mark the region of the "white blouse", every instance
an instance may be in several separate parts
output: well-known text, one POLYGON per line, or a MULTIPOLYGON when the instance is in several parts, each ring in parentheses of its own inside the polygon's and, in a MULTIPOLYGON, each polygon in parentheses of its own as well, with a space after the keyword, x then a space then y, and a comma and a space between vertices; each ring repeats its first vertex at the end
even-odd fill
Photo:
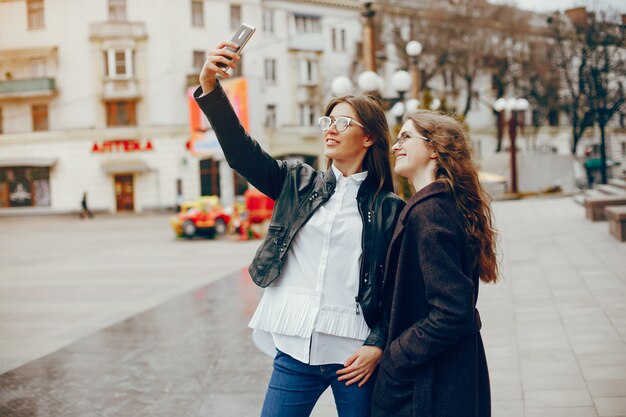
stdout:
POLYGON ((356 199, 358 189, 367 176, 367 171, 344 177, 339 170, 332 166, 337 182, 335 191, 328 201, 317 209, 306 224, 299 230, 292 242, 280 276, 267 288, 249 324, 254 329, 253 341, 261 351, 273 357, 278 349, 304 363, 315 365, 345 362, 363 343, 370 331, 356 302, 358 291, 362 249, 361 245, 363 226, 356 199))

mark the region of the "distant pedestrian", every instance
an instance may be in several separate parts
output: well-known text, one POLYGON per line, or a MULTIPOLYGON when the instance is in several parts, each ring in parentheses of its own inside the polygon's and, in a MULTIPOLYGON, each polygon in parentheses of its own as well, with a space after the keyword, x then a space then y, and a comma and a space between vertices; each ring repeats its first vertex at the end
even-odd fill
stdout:
POLYGON ((181 192, 178 192, 177 194, 175 204, 176 202, 176 213, 178 213, 181 211, 183 203, 184 203, 184 198, 181 192))
POLYGON ((387 347, 381 361, 373 396, 372 417, 408 416, 417 417, 447 416, 454 417, 490 417, 490 386, 486 358, 480 333, 481 321, 476 307, 479 281, 494 282, 497 278, 497 264, 495 252, 495 234, 488 199, 479 182, 477 169, 472 160, 468 140, 460 124, 451 117, 432 112, 420 112, 408 117, 392 149, 396 156, 395 172, 410 180, 416 191, 402 211, 389 247, 383 292, 383 305, 390 313, 387 347))
POLYGON ((253 338, 258 348, 274 358, 274 367, 261 413, 261 417, 308 417, 322 393, 331 386, 339 417, 369 417, 374 376, 386 340, 387 322, 379 303, 386 249, 397 217, 404 204, 393 192, 389 153, 389 131, 384 112, 376 100, 365 96, 334 98, 318 122, 324 138, 324 149, 329 162, 327 170, 317 170, 305 163, 276 160, 262 149, 243 128, 216 76, 230 77, 215 64, 222 63, 235 68, 239 57, 225 48, 234 44, 223 42, 208 55, 200 76, 201 87, 193 94, 213 127, 228 162, 235 170, 263 193, 276 201, 268 232, 249 269, 254 283, 267 289, 249 325, 254 329, 253 338))
POLYGON ((80 218, 83 219, 86 217, 93 218, 93 214, 90 210, 88 206, 87 197, 87 192, 84 192, 82 196, 81 205, 80 218))

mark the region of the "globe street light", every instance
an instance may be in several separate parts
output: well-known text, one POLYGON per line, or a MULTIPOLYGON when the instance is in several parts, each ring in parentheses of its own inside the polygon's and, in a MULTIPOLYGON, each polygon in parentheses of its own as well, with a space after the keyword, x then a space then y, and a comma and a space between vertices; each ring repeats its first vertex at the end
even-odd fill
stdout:
POLYGON ((367 92, 379 92, 383 90, 384 83, 380 77, 375 72, 371 71, 366 71, 359 75, 357 83, 360 89, 367 92))
POLYGON ((419 99, 420 77, 418 62, 419 56, 422 52, 422 46, 420 42, 413 40, 408 42, 405 48, 406 52, 409 57, 410 61, 410 69, 413 83, 412 84, 412 89, 411 94, 412 98, 419 99))
POLYGON ((394 104, 390 110, 391 115, 394 116, 396 121, 397 125, 401 124, 402 117, 403 117, 406 111, 406 109, 405 104, 401 101, 399 101, 394 104))
POLYGON ((501 131, 503 130, 506 116, 508 112, 509 117, 508 126, 508 130, 510 141, 510 153, 511 157, 510 166, 511 173, 510 174, 511 180, 510 193, 518 193, 516 157, 516 135, 518 124, 518 119, 529 107, 529 102, 523 98, 508 98, 510 99, 498 98, 493 106, 498 113, 498 119, 501 131), (504 117, 500 117, 501 113, 504 117))
POLYGON ((391 82, 393 87, 395 91, 397 91, 399 95, 400 101, 404 101, 404 96, 409 89, 410 89, 412 84, 412 80, 411 76, 408 72, 403 70, 399 70, 393 74, 391 82))
POLYGON ((332 94, 336 97, 345 96, 351 93, 353 89, 353 85, 351 81, 348 77, 344 76, 338 76, 332 81, 331 86, 331 90, 332 94))
POLYGON ((406 110, 405 114, 409 114, 417 112, 418 109, 420 104, 420 101, 416 99, 410 98, 412 99, 407 100, 405 104, 406 110))

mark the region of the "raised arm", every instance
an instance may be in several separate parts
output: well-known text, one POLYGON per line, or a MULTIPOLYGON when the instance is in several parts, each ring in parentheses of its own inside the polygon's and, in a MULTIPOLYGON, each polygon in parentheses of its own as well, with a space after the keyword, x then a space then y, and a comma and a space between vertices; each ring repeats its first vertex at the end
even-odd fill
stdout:
POLYGON ((276 199, 280 193, 288 170, 287 162, 277 161, 264 151, 256 141, 252 139, 241 125, 225 93, 216 78, 217 73, 228 79, 229 74, 217 66, 218 63, 223 63, 234 69, 239 58, 236 54, 223 48, 234 45, 229 42, 223 42, 209 52, 200 76, 200 86, 194 93, 194 97, 203 112, 207 117, 213 128, 229 165, 236 171, 262 192, 271 198, 276 199))

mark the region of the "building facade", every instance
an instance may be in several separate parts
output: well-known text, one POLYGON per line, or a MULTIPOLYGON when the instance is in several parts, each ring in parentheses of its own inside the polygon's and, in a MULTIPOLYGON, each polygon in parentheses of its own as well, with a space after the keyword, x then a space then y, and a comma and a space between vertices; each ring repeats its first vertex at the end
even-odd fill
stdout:
POLYGON ((112 212, 173 208, 178 198, 190 199, 203 195, 221 195, 223 205, 231 204, 248 186, 225 163, 209 127, 200 140, 209 146, 193 146, 198 132, 191 131, 189 93, 194 87, 207 50, 232 35, 243 21, 258 28, 246 49, 234 79, 245 80, 249 132, 274 156, 316 163, 323 158, 323 148, 315 124, 330 96, 329 85, 333 73, 340 74, 353 62, 360 33, 358 7, 351 2, 282 2, 248 1, 244 3, 197 0, 156 3, 151 0, 99 0, 91 3, 74 0, 0 0, 0 210, 67 212, 78 210, 83 192, 87 192, 90 209, 112 212))

